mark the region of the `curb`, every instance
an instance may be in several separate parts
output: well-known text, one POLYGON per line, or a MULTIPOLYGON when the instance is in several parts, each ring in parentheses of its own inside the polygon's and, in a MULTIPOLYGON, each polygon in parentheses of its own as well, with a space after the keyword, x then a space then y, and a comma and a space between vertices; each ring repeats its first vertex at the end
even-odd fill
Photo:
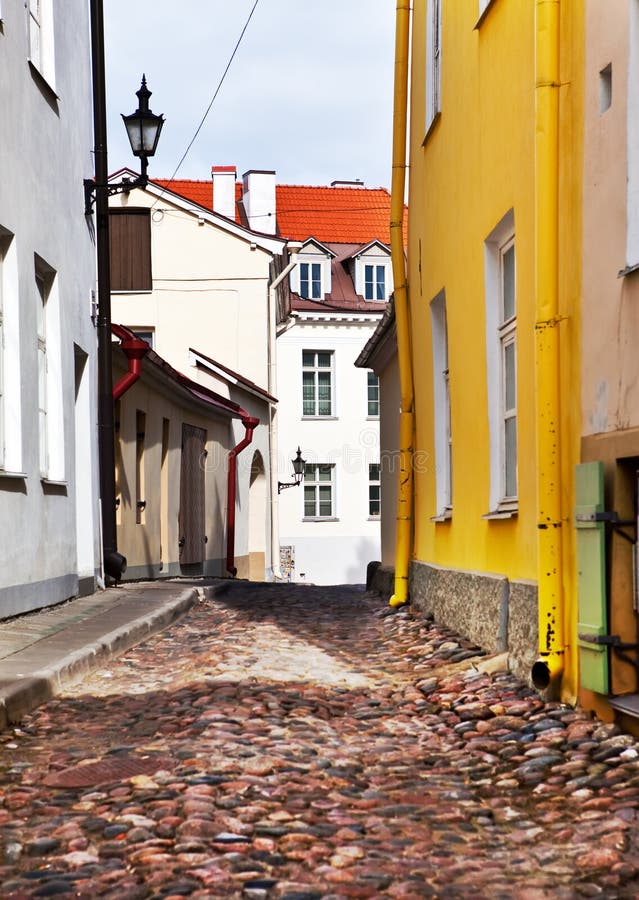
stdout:
POLYGON ((80 649, 70 652, 32 672, 26 677, 17 675, 11 678, 4 676, 0 668, 0 732, 9 725, 18 723, 23 716, 55 695, 65 686, 77 682, 105 663, 173 623, 191 608, 198 598, 197 588, 190 588, 151 612, 130 621, 88 643, 80 649))

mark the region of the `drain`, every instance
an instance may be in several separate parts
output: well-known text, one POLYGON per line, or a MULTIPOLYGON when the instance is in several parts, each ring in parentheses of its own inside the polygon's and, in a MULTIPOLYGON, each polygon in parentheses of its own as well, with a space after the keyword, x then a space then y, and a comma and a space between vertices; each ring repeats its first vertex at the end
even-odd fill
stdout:
POLYGON ((44 784, 49 787, 71 788, 76 787, 87 787, 122 781, 137 775, 154 773, 160 770, 170 770, 175 767, 175 762, 169 758, 157 756, 140 757, 134 756, 117 756, 84 765, 80 764, 57 772, 51 773, 45 777, 44 784))

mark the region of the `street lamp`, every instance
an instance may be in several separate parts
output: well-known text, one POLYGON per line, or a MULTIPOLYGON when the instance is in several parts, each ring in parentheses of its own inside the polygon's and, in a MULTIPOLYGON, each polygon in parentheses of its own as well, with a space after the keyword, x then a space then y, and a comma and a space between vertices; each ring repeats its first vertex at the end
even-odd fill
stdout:
POLYGON ((85 199, 85 215, 91 215, 96 191, 101 188, 106 191, 108 196, 123 192, 127 192, 137 187, 145 188, 148 183, 147 169, 149 157, 155 154, 161 131, 165 120, 162 114, 154 114, 149 108, 149 99, 152 93, 148 89, 145 76, 143 74, 140 88, 136 93, 138 100, 138 109, 130 115, 122 115, 133 154, 141 160, 141 174, 135 179, 125 178, 115 183, 98 184, 96 179, 84 179, 85 199))
POLYGON ((302 457, 299 445, 297 451, 295 458, 292 461, 294 476, 294 481, 284 483, 278 481, 278 494, 284 489, 295 486, 299 486, 302 480, 306 462, 302 457))

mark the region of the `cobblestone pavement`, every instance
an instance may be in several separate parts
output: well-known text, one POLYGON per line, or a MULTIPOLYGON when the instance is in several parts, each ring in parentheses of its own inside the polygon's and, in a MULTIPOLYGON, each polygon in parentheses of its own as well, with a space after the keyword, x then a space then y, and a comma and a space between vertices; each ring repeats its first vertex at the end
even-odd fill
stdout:
POLYGON ((506 898, 639 897, 639 750, 635 740, 579 711, 541 701, 536 694, 508 673, 492 673, 473 644, 402 609, 393 612, 380 600, 352 587, 320 588, 238 584, 211 600, 203 600, 182 620, 28 716, 19 727, 0 735, 1 897, 8 898, 259 898, 298 900, 350 898, 506 898))

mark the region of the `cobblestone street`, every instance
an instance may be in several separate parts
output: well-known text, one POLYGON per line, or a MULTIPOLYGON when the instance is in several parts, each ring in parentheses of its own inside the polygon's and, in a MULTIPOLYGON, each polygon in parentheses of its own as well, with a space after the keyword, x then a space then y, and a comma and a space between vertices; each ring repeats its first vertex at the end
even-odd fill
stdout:
POLYGON ((639 752, 634 739, 573 709, 541 702, 537 695, 458 636, 353 587, 293 587, 239 584, 198 603, 183 619, 35 711, 17 727, 0 734, 2 860, 0 869, 1 897, 240 898, 506 898, 639 897, 639 752))

